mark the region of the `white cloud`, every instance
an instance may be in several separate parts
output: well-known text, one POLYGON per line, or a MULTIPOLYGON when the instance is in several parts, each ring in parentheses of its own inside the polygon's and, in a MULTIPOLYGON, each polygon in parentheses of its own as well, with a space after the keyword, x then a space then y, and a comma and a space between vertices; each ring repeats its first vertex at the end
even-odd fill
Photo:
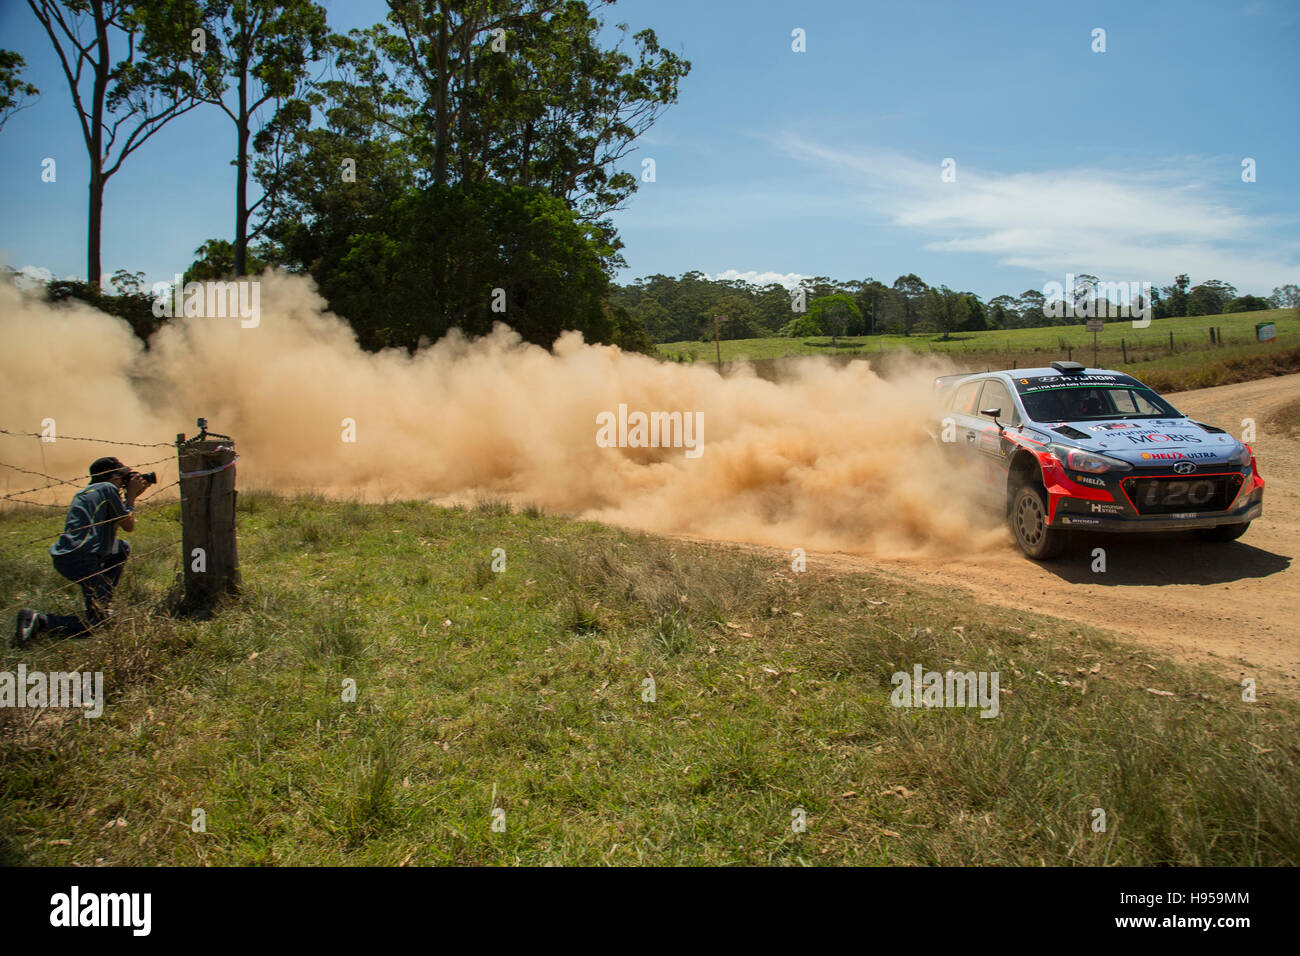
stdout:
POLYGON ((52 280, 55 274, 48 268, 29 265, 25 265, 18 269, 18 274, 24 282, 31 284, 42 284, 52 280))
POLYGON ((734 281, 739 280, 754 285, 762 286, 774 283, 779 284, 790 290, 797 288, 801 280, 811 277, 796 273, 779 273, 771 271, 762 272, 753 270, 743 271, 729 269, 712 275, 705 273, 706 277, 712 280, 734 281))
MULTIPOLYGON (((41 287, 56 277, 55 273, 48 268, 29 264, 18 268, 15 277, 15 282, 19 287, 29 289, 41 287)), ((75 273, 71 273, 62 277, 66 281, 82 281, 80 275, 75 273)))
POLYGON ((55 274, 50 270, 44 267, 25 265, 16 270, 14 281, 19 288, 30 290, 36 290, 55 278, 55 274))
POLYGON ((1113 281, 1134 280, 1165 284, 1177 273, 1188 272, 1195 282, 1217 277, 1245 289, 1266 290, 1293 278, 1300 270, 1295 243, 1286 248, 1267 232, 1270 224, 1232 203, 1210 185, 1197 163, 1189 160, 1182 168, 1120 173, 1108 169, 1076 168, 1006 174, 990 173, 957 161, 956 182, 942 182, 939 161, 924 162, 887 150, 842 151, 793 138, 782 141, 790 155, 848 176, 863 207, 883 213, 892 223, 933 237, 926 245, 930 250, 990 254, 1001 264, 1038 270, 1051 275, 1088 272, 1113 281))

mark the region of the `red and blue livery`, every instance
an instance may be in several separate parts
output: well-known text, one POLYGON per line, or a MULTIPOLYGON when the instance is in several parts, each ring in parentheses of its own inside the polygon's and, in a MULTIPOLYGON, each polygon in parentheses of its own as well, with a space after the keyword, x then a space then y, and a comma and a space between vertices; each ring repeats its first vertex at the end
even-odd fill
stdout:
POLYGON ((1004 510, 1019 547, 1032 559, 1046 560, 1062 553, 1070 531, 1135 532, 1194 530, 1209 541, 1226 542, 1239 538, 1262 511, 1263 486, 1251 448, 1220 428, 1190 419, 1144 384, 1120 372, 1087 368, 1075 362, 1053 362, 1051 367, 944 376, 935 380, 939 403, 933 438, 978 470, 988 495, 1004 510))

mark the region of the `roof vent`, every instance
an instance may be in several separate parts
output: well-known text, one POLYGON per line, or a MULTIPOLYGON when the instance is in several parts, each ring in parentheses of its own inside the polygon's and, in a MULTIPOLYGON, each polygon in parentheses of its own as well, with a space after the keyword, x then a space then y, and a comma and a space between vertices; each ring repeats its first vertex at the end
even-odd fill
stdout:
POLYGON ((1085 371, 1085 366, 1079 363, 1070 361, 1057 361, 1051 363, 1051 367, 1063 374, 1076 374, 1085 371))

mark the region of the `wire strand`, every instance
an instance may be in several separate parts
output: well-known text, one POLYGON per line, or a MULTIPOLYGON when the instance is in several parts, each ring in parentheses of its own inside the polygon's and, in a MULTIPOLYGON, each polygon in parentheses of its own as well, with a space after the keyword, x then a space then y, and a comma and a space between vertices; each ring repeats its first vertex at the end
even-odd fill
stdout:
MULTIPOLYGON (((25 607, 29 607, 33 604, 69 588, 79 585, 83 582, 99 575, 102 571, 98 570, 77 580, 70 580, 62 584, 44 591, 29 601, 23 601, 0 609, 0 613, 5 615, 14 610, 25 607)), ((130 554, 130 558, 141 559, 162 550, 182 544, 183 539, 174 540, 138 554, 130 554)))
MULTIPOLYGON (((19 500, 15 496, 29 494, 59 486, 78 484, 88 481, 89 476, 80 476, 70 479, 60 479, 55 476, 23 468, 4 462, 0 462, 0 467, 5 467, 22 473, 49 479, 52 483, 30 489, 6 493, 0 496, 0 500, 19 500)), ((130 469, 134 470, 152 465, 173 461, 175 457, 169 456, 147 462, 124 466, 130 469)), ((32 504, 43 504, 38 502, 25 502, 32 504)))
MULTIPOLYGON (((170 442, 152 443, 145 443, 107 440, 107 439, 57 435, 57 440, 74 441, 83 441, 95 443, 146 448, 163 447, 174 447, 174 443, 170 442)), ((46 438, 50 437, 34 432, 21 432, 0 428, 0 434, 16 437, 25 437, 46 438)))
MULTIPOLYGON (((25 541, 14 543, 5 542, 8 546, 0 551, 0 554, 7 554, 16 549, 31 544, 46 541, 53 537, 57 537, 63 533, 59 531, 58 535, 49 533, 25 541)), ((91 523, 78 530, 84 531, 105 524, 123 520, 120 516, 91 523)), ((178 481, 157 490, 161 491, 168 489, 180 483, 178 481)), ((168 502, 160 501, 153 502, 153 507, 158 507, 168 502)), ((146 505, 154 496, 154 492, 146 497, 146 505)), ((211 496, 197 496, 194 500, 200 500, 211 496)), ((133 513, 138 515, 142 512, 137 509, 133 513)))

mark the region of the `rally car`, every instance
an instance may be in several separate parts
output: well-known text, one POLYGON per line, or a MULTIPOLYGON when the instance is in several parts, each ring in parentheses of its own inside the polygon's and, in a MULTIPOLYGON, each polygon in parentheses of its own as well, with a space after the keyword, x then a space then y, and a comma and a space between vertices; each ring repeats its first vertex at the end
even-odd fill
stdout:
POLYGON ((1262 511, 1263 486, 1251 448, 1220 428, 1192 420, 1152 390, 1127 374, 1061 361, 1042 368, 942 376, 935 381, 939 406, 932 433, 933 440, 975 465, 991 498, 1004 510, 1019 547, 1032 559, 1047 560, 1064 550, 1068 531, 1135 532, 1194 530, 1209 541, 1226 542, 1239 538, 1262 511))

